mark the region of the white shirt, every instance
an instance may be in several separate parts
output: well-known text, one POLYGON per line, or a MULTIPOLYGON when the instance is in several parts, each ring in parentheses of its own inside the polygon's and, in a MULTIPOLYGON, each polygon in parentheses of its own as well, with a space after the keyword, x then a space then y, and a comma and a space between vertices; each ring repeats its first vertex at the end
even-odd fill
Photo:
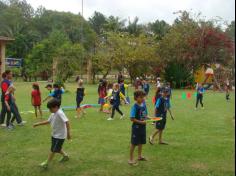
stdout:
POLYGON ((157 87, 160 88, 161 87, 161 83, 158 79, 157 83, 157 87))
POLYGON ((48 120, 48 121, 51 125, 52 129, 52 135, 54 138, 61 139, 66 139, 67 135, 66 121, 67 122, 69 121, 65 114, 64 113, 60 108, 56 113, 51 114, 51 115, 48 120))

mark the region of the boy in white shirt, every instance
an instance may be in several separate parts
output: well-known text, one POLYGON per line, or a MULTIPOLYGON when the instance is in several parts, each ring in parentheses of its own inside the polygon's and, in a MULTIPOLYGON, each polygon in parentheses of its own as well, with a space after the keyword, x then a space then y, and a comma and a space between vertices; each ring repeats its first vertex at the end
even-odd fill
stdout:
POLYGON ((47 160, 40 165, 41 167, 46 169, 48 166, 48 165, 52 160, 55 154, 58 153, 62 155, 63 156, 60 162, 64 162, 69 160, 69 158, 68 156, 62 149, 63 144, 66 138, 69 140, 71 139, 70 130, 70 126, 69 121, 65 114, 64 113, 60 108, 60 101, 56 99, 53 99, 48 102, 47 106, 51 113, 52 113, 47 121, 37 123, 32 126, 35 127, 43 125, 47 125, 50 124, 52 128, 52 138, 51 143, 52 141, 51 147, 51 151, 49 155, 47 160))

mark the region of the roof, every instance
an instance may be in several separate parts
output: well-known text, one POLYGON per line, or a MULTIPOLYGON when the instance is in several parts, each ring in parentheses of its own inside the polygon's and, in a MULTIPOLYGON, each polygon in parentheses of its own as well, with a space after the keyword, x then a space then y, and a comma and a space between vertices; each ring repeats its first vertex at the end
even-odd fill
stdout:
POLYGON ((15 39, 12 38, 0 36, 0 41, 6 41, 4 42, 9 41, 13 41, 15 39))

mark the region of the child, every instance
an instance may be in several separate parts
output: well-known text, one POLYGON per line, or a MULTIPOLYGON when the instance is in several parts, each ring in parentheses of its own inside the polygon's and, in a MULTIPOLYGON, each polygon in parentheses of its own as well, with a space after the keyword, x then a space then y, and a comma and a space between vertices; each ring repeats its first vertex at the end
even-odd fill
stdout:
POLYGON ((57 84, 54 84, 53 86, 53 90, 49 95, 43 102, 44 102, 52 98, 54 98, 60 101, 60 104, 62 99, 62 94, 64 94, 65 90, 64 91, 63 87, 61 87, 57 84))
POLYGON ((147 98, 150 90, 150 86, 147 80, 144 80, 143 87, 145 94, 146 92, 146 96, 147 98))
POLYGON ((203 95, 205 91, 205 90, 202 85, 203 84, 198 84, 196 90, 197 88, 197 96, 196 105, 195 109, 197 110, 199 102, 200 102, 200 103, 202 107, 202 109, 204 109, 203 100, 203 95))
POLYGON ((53 88, 51 84, 48 84, 48 86, 47 84, 45 88, 50 92, 48 93, 52 93, 52 90, 53 88))
POLYGON ((39 110, 40 116, 41 119, 42 117, 41 102, 41 94, 39 86, 37 83, 34 83, 32 87, 33 89, 31 94, 31 98, 32 106, 33 104, 35 111, 35 115, 37 119, 38 115, 37 111, 39 110))
POLYGON ((134 94, 134 99, 136 102, 132 108, 130 118, 131 116, 131 121, 133 122, 132 127, 131 141, 130 152, 130 158, 128 163, 131 165, 136 165, 137 163, 134 159, 134 151, 136 146, 138 146, 138 161, 146 161, 146 160, 142 155, 142 148, 145 143, 146 145, 146 123, 145 118, 147 118, 147 109, 144 103, 145 101, 145 92, 141 91, 142 90, 137 90, 134 94))
MULTIPOLYGON (((113 84, 111 83, 109 83, 107 87, 108 91, 107 89, 107 95, 112 95, 113 89, 113 84)), ((112 108, 111 100, 109 97, 109 100, 108 100, 110 104, 109 111, 108 112, 110 115, 112 108)))
POLYGON ((155 115, 156 117, 160 117, 163 119, 160 121, 156 122, 156 130, 149 138, 149 142, 152 146, 154 143, 153 141, 155 137, 159 132, 159 144, 161 144, 168 145, 168 144, 163 142, 162 137, 162 135, 166 125, 167 108, 167 104, 166 99, 168 95, 168 91, 167 90, 163 90, 162 96, 157 100, 155 108, 155 115))
POLYGON ((110 97, 111 101, 110 102, 112 106, 112 112, 111 117, 106 120, 112 121, 110 120, 114 120, 115 111, 117 111, 121 116, 120 120, 121 119, 125 118, 124 117, 123 111, 122 113, 119 107, 121 102, 120 99, 123 99, 126 103, 127 105, 128 103, 124 95, 121 93, 120 88, 118 83, 115 83, 113 89, 112 94, 111 94, 104 98, 106 99, 110 97))
POLYGON ((25 122, 23 122, 19 112, 18 109, 17 105, 15 104, 15 100, 14 96, 15 88, 12 86, 10 86, 5 94, 5 103, 7 110, 7 118, 6 125, 7 129, 12 130, 14 127, 13 123, 15 120, 16 118, 17 123, 19 126, 23 126, 25 122), (11 114, 13 114, 13 117, 11 117, 11 114))
POLYGON ((99 97, 98 104, 102 105, 100 107, 100 112, 103 112, 103 107, 105 103, 105 98, 107 94, 107 81, 105 80, 100 80, 100 83, 98 89, 98 93, 99 97))
POLYGON ((229 101, 230 99, 230 84, 228 80, 227 80, 225 88, 226 92, 226 100, 229 101))
POLYGON ((78 82, 78 86, 76 95, 77 109, 77 117, 79 118, 81 117, 81 113, 84 114, 83 108, 80 107, 80 105, 84 98, 85 94, 85 88, 83 86, 83 80, 80 79, 78 82))
POLYGON ((69 121, 65 114, 64 113, 60 108, 60 104, 61 105, 59 100, 54 98, 49 101, 47 105, 48 108, 52 114, 51 115, 47 121, 37 123, 33 125, 33 127, 37 127, 38 126, 51 124, 52 130, 52 134, 51 143, 52 141, 51 147, 51 151, 49 155, 47 160, 39 165, 43 168, 48 168, 48 165, 52 160, 55 154, 58 153, 62 155, 60 162, 64 162, 69 160, 69 158, 67 154, 62 150, 63 144, 66 138, 69 140, 71 139, 70 130, 70 126, 69 121))
POLYGON ((125 96, 125 86, 123 78, 120 82, 120 83, 119 87, 120 85, 120 90, 123 95, 125 96))

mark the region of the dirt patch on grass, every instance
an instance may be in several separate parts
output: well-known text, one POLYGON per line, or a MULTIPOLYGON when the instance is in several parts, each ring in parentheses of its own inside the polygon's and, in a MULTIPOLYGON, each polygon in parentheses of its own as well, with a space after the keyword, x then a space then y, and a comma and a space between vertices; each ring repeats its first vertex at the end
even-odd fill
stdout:
POLYGON ((193 163, 192 165, 191 163, 191 168, 193 168, 195 170, 199 170, 204 171, 208 170, 208 168, 206 164, 202 163, 193 163))

